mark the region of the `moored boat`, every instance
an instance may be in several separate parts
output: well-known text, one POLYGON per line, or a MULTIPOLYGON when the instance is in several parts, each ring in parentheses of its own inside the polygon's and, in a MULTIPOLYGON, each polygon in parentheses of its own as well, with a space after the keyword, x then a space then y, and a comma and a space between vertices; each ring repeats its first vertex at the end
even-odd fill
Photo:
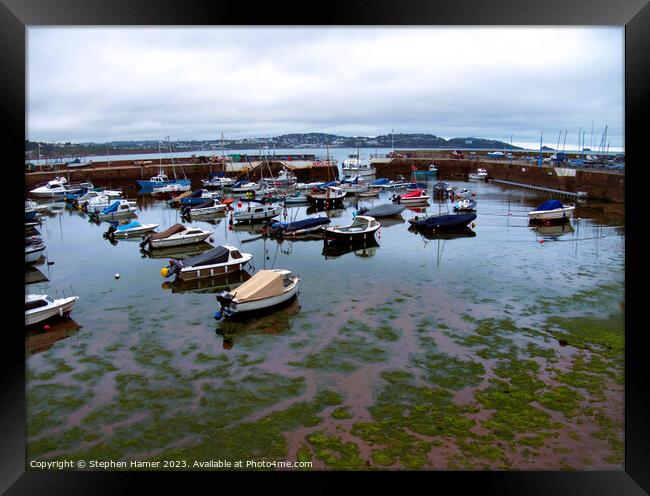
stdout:
POLYGON ((412 205, 417 204, 419 205, 428 203, 430 196, 425 193, 427 192, 423 189, 415 189, 417 190, 399 195, 394 196, 390 199, 395 203, 399 204, 412 205))
POLYGON ((198 204, 186 205, 181 208, 181 214, 185 216, 197 216, 214 215, 225 212, 229 206, 216 200, 210 199, 207 200, 203 199, 203 202, 198 204))
POLYGON ((140 237, 155 230, 158 226, 158 224, 142 224, 138 221, 134 221, 129 223, 118 225, 120 226, 110 225, 104 237, 111 238, 117 238, 140 237))
POLYGON ((417 216, 407 221, 414 227, 418 229, 439 231, 459 229, 463 229, 470 223, 476 219, 476 214, 472 213, 468 213, 464 214, 444 214, 425 216, 417 216))
POLYGON ((120 218, 134 215, 137 209, 132 202, 122 199, 124 200, 117 200, 101 210, 98 209, 93 211, 89 210, 89 214, 99 220, 104 220, 120 218))
POLYGON ((460 211, 472 211, 476 210, 477 202, 470 198, 465 198, 460 200, 454 205, 453 210, 457 212, 460 211))
POLYGON ((319 203, 323 202, 328 203, 340 203, 346 195, 346 192, 342 189, 338 187, 332 186, 326 186, 328 187, 315 189, 310 192, 307 196, 310 203, 319 203))
POLYGON ((331 242, 344 241, 348 242, 374 239, 380 227, 380 223, 375 218, 358 214, 354 219, 352 223, 346 226, 334 226, 325 228, 324 233, 326 242, 331 242))
POLYGON ((544 202, 534 210, 529 212, 528 215, 530 223, 540 223, 565 222, 569 220, 576 206, 564 206, 560 200, 549 200, 544 202))
POLYGON ((190 185, 191 181, 188 179, 178 179, 170 180, 167 175, 161 172, 161 173, 155 176, 151 177, 148 181, 144 180, 137 180, 137 184, 142 188, 147 189, 155 189, 156 187, 160 187, 173 184, 190 185))
POLYGON ((378 218, 399 216, 404 209, 405 209, 405 205, 392 204, 383 204, 370 208, 361 208, 358 210, 358 214, 378 218))
POLYGON ((236 222, 259 222, 273 218, 281 214, 283 208, 279 206, 253 205, 249 205, 248 207, 235 211, 233 217, 236 222))
POLYGON ((329 224, 332 220, 325 216, 318 216, 289 223, 285 222, 276 222, 271 224, 269 234, 270 236, 291 237, 321 233, 323 229, 323 226, 329 224))
POLYGON ((45 244, 39 237, 28 242, 26 238, 25 251, 25 264, 32 264, 39 260, 43 255, 47 246, 45 244))
POLYGON ((176 275, 178 278, 186 280, 207 277, 211 277, 229 274, 243 269, 245 265, 252 260, 252 254, 248 253, 241 253, 237 248, 227 245, 216 247, 198 255, 186 258, 181 260, 177 259, 170 260, 168 266, 161 269, 161 275, 166 278, 176 275))
POLYGON ((487 170, 482 168, 478 168, 475 172, 469 174, 469 179, 474 180, 486 180, 488 176, 488 174, 487 170))
POLYGON ((29 294, 25 296, 25 325, 27 326, 41 322, 55 316, 63 316, 68 314, 72 311, 74 303, 78 300, 79 296, 73 296, 59 299, 55 299, 47 295, 29 294))
POLYGON ((215 314, 215 319, 220 319, 224 316, 230 318, 243 314, 275 307, 292 299, 298 292, 300 278, 289 270, 281 269, 272 269, 270 270, 261 270, 245 282, 232 291, 218 293, 217 298, 220 308, 215 314))
POLYGON ((205 241, 209 236, 213 234, 212 231, 203 230, 199 228, 187 228, 182 224, 176 224, 164 231, 152 234, 146 237, 140 245, 143 248, 159 248, 179 246, 198 243, 205 241))

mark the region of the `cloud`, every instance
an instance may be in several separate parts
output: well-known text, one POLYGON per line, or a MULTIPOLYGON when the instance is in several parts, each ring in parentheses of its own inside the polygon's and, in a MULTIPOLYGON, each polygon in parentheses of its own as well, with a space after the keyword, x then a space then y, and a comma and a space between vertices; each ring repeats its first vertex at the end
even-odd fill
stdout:
POLYGON ((542 129, 547 137, 566 129, 577 137, 579 128, 590 130, 593 119, 599 134, 606 123, 613 148, 623 145, 623 27, 540 28, 280 28, 28 28, 28 138, 36 140, 75 141, 101 141, 119 139, 158 139, 168 134, 174 139, 216 139, 222 131, 228 137, 260 136, 294 132, 320 131, 356 135, 374 135, 395 132, 427 132, 445 137, 476 136, 506 140, 513 133, 515 142, 537 142, 542 129))

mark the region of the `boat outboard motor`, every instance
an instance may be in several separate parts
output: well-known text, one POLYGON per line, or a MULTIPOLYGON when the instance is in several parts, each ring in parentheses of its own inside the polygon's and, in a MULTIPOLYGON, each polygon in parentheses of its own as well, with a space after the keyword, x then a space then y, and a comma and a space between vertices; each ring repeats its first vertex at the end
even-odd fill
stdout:
POLYGON ((114 238, 114 234, 117 229, 114 225, 110 225, 107 231, 103 235, 105 239, 110 239, 114 238))
POLYGON ((150 244, 150 236, 146 236, 143 240, 139 245, 142 250, 145 250, 150 244))
POLYGON ((222 317, 224 308, 228 307, 232 301, 233 297, 228 291, 223 291, 216 295, 217 300, 220 305, 220 309, 216 312, 215 311, 214 318, 219 321, 222 317))

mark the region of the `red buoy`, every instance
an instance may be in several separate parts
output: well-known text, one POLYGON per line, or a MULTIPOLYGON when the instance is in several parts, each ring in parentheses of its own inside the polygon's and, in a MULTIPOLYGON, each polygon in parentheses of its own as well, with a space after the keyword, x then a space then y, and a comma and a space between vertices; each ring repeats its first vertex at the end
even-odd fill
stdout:
POLYGON ((540 244, 543 244, 544 242, 543 238, 542 240, 541 238, 539 241, 540 244))
POLYGON ((46 331, 50 329, 50 326, 47 324, 46 323, 43 327, 44 330, 46 331))

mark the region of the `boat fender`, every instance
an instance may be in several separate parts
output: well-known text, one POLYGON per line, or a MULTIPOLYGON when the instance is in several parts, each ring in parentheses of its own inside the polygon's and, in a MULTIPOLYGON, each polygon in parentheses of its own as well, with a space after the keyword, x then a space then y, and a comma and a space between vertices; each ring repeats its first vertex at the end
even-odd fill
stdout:
POLYGON ((60 317, 63 317, 63 307, 60 307, 58 312, 60 317))
POLYGON ((217 320, 221 320, 223 314, 222 314, 221 310, 219 310, 214 313, 214 318, 217 320))
POLYGON ((163 267, 162 269, 161 267, 160 273, 162 277, 167 277, 169 273, 169 268, 167 267, 163 267))

